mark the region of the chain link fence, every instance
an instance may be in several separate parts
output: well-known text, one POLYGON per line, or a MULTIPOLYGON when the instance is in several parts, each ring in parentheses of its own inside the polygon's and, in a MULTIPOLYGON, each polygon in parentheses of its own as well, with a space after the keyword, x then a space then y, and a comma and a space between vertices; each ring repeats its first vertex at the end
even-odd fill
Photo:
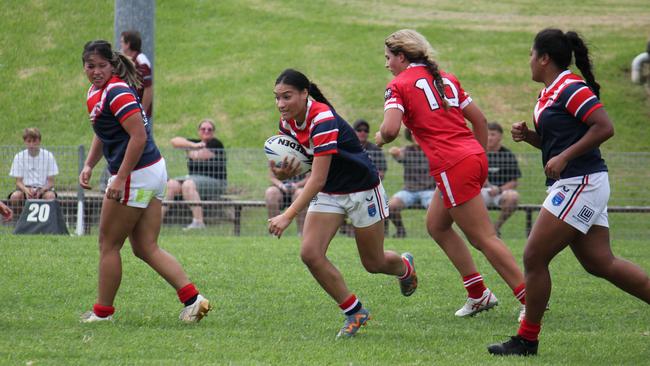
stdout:
MULTIPOLYGON (((163 233, 178 232, 187 235, 235 235, 258 236, 268 235, 266 230, 267 210, 265 206, 265 192, 270 184, 267 161, 262 148, 256 149, 227 149, 212 160, 213 165, 225 164, 227 175, 224 185, 210 186, 215 182, 207 181, 209 189, 214 189, 209 200, 193 199, 188 185, 183 186, 179 195, 165 201, 166 210, 163 220, 163 233), (197 207, 202 209, 204 227, 190 229, 197 207)), ((86 151, 83 146, 42 146, 54 155, 59 171, 55 178, 55 187, 69 233, 96 234, 105 180, 105 164, 102 160, 94 170, 91 182, 94 189, 87 191, 80 190, 77 182, 79 169, 85 158, 86 151)), ((650 171, 646 167, 650 165, 650 153, 604 153, 609 168, 611 189, 610 207, 634 206, 650 208, 650 171)), ((522 175, 517 188, 520 204, 541 204, 546 194, 540 153, 531 152, 516 155, 522 175)), ((610 213, 610 225, 613 238, 629 238, 640 239, 650 235, 650 227, 647 223, 649 217, 647 212, 621 213, 610 213)), ((24 150, 25 146, 0 146, 0 196, 5 203, 16 188, 16 179, 9 175, 15 155, 24 150)), ((389 198, 403 188, 405 167, 408 175, 415 170, 399 162, 386 152, 387 168, 383 183, 389 198)), ((170 178, 177 178, 180 183, 188 179, 188 155, 186 151, 170 148, 162 148, 170 178)), ((420 208, 402 210, 404 226, 409 237, 427 237, 425 223, 425 210, 420 208)), ((501 233, 505 239, 525 237, 525 212, 518 211, 502 226, 501 233)), ((13 222, 4 223, 0 232, 10 233, 23 206, 11 206, 16 214, 13 222)), ((388 236, 392 236, 397 232, 391 222, 387 227, 388 236)), ((288 230, 287 235, 298 235, 294 222, 288 230)), ((44 169, 32 163, 24 162, 29 169, 44 169)), ((195 190, 205 192, 206 188, 197 182, 195 190)), ((490 213, 495 220, 499 212, 495 210, 490 213)))

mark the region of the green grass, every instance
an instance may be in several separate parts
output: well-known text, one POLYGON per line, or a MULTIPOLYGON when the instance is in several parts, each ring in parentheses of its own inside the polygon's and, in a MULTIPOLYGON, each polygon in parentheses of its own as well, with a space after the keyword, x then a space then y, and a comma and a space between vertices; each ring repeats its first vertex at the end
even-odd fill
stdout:
MULTIPOLYGON (((190 243, 184 236, 164 236, 160 240, 161 245, 177 257, 200 289, 217 306, 210 316, 196 326, 181 325, 177 318, 180 307, 173 290, 149 268, 130 254, 128 246, 123 250, 124 277, 116 302, 116 320, 110 324, 79 324, 78 315, 90 307, 96 295, 96 237, 3 236, 0 252, 4 264, 0 267, 0 364, 69 365, 123 365, 228 364, 347 365, 568 364, 645 364, 649 357, 650 316, 646 304, 623 293, 607 283, 586 274, 569 251, 562 252, 552 264, 554 289, 541 340, 540 355, 534 359, 499 359, 488 356, 484 347, 491 342, 502 341, 516 330, 517 304, 509 290, 480 255, 473 254, 488 284, 501 300, 500 307, 471 319, 456 319, 452 314, 463 302, 465 294, 457 274, 441 251, 429 240, 387 241, 386 248, 413 251, 421 282, 417 293, 409 298, 401 297, 394 278, 366 273, 360 264, 352 239, 336 238, 328 255, 342 272, 349 286, 372 312, 373 318, 355 339, 335 342, 334 335, 342 323, 342 317, 334 302, 321 290, 299 259, 298 239, 193 237, 190 243)), ((618 241, 613 251, 650 269, 650 248, 642 241, 618 241)), ((521 258, 522 241, 510 241, 516 258, 521 258)))
MULTIPOLYGON (((157 1, 155 25, 155 106, 156 136, 162 146, 175 135, 194 135, 197 121, 206 116, 217 120, 217 134, 228 147, 260 147, 265 138, 275 133, 278 116, 271 93, 275 77, 286 67, 300 68, 318 84, 346 119, 367 118, 375 131, 381 120, 383 90, 391 75, 384 68, 383 39, 398 28, 413 27, 425 34, 437 51, 441 66, 457 75, 490 120, 498 120, 507 125, 521 119, 530 120, 533 103, 540 86, 529 79, 528 54, 534 34, 546 26, 580 30, 592 46, 596 76, 603 86, 602 98, 617 127, 617 135, 604 148, 615 151, 647 151, 650 147, 650 129, 646 128, 650 107, 642 87, 629 83, 629 66, 632 58, 644 50, 650 19, 650 6, 646 0, 594 0, 577 2, 517 0, 490 2, 473 0, 461 4, 448 0, 432 2, 421 0, 397 2, 365 0, 354 1, 234 0, 215 1, 157 1)), ((80 59, 83 44, 90 39, 113 37, 113 2, 10 0, 3 3, 3 16, 0 20, 0 77, 4 80, 1 91, 0 138, 7 143, 20 144, 20 131, 27 126, 38 126, 44 131, 44 145, 89 145, 91 136, 84 105, 87 86, 80 59)), ((529 150, 523 145, 510 144, 518 151, 529 150)))

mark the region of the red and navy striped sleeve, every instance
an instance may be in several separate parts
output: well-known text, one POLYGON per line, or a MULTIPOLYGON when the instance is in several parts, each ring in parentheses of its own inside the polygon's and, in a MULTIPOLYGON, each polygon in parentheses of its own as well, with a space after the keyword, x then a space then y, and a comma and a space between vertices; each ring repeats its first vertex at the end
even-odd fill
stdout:
POLYGON ((135 113, 141 112, 141 108, 132 89, 126 84, 122 82, 114 83, 108 86, 107 95, 107 101, 111 111, 120 123, 122 123, 130 116, 135 113))
POLYGON ((313 126, 311 132, 311 136, 314 148, 313 147, 314 156, 318 156, 332 154, 336 154, 338 151, 338 147, 337 143, 339 131, 335 117, 331 110, 328 109, 317 114, 312 121, 313 126))
POLYGON ((569 85, 562 91, 562 95, 561 97, 563 101, 564 107, 569 113, 584 123, 592 113, 599 108, 603 107, 603 105, 589 87, 585 83, 577 82, 569 85))

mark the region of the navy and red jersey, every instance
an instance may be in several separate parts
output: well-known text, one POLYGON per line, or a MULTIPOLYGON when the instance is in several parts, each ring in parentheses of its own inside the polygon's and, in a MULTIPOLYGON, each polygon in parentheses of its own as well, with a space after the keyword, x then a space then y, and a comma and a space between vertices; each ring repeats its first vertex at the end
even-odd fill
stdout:
POLYGON ((454 75, 440 71, 444 84, 445 95, 450 107, 448 111, 444 109, 441 98, 433 84, 433 78, 425 64, 411 64, 408 68, 397 75, 387 86, 385 93, 384 111, 394 108, 400 109, 403 113, 403 124, 412 131, 413 135, 428 158, 431 175, 437 174, 450 168, 468 156, 476 154, 484 153, 484 149, 475 138, 473 133, 467 125, 462 110, 472 102, 471 98, 462 88, 458 80, 454 75))
POLYGON ((140 113, 143 119, 147 137, 145 148, 134 170, 151 165, 161 159, 161 155, 153 140, 149 123, 147 118, 144 114, 134 90, 117 76, 114 76, 99 90, 93 84, 87 92, 87 106, 90 120, 96 135, 103 144, 103 154, 107 161, 109 170, 112 174, 116 174, 123 160, 130 137, 121 124, 134 113, 140 113))
MULTIPOLYGON (((556 156, 578 141, 585 135, 589 128, 585 122, 590 115, 596 110, 603 107, 603 105, 581 77, 566 70, 559 75, 550 85, 541 91, 535 106, 533 118, 536 131, 541 138, 542 160, 544 167, 550 159, 556 156)), ((603 171, 607 171, 607 166, 601 156, 599 148, 595 148, 590 151, 570 161, 560 175, 561 179, 589 174, 603 171)), ((551 185, 556 181, 547 177, 546 184, 551 185)))
MULTIPOLYGON (((144 89, 147 87, 151 87, 153 82, 152 68, 149 60, 144 53, 138 53, 133 59, 136 68, 141 82, 141 87, 137 91, 138 97, 142 100, 144 93, 144 89)), ((153 102, 145 112, 148 117, 152 117, 153 102)))
POLYGON ((363 148, 356 134, 350 125, 331 108, 325 104, 309 99, 307 105, 307 111, 305 121, 299 126, 295 120, 280 120, 279 127, 280 133, 291 136, 300 143, 309 155, 315 156, 332 155, 328 176, 322 192, 332 194, 344 194, 368 190, 377 186, 380 182, 376 168, 363 148))

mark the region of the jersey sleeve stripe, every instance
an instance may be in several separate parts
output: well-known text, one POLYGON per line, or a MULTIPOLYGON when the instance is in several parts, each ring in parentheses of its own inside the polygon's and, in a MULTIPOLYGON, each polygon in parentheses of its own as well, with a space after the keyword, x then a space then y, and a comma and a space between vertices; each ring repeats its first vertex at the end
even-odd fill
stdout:
MULTIPOLYGON (((131 106, 137 106, 137 103, 134 101, 131 102, 123 105, 118 110, 113 112, 115 116, 120 116, 121 113, 127 108, 131 106)), ((135 108, 136 110, 138 109, 136 108, 135 108)), ((119 119, 122 120, 122 118, 119 119)), ((113 109, 112 107, 111 109, 113 109)))
POLYGON ((119 117, 119 122, 122 123, 129 117, 134 114, 140 111, 138 110, 140 109, 135 108, 125 112, 122 116, 119 117))
POLYGON ((314 125, 328 120, 334 119, 334 117, 333 113, 329 110, 327 111, 321 112, 317 114, 314 118, 312 122, 314 125))
POLYGON ((471 97, 467 96, 467 98, 460 104, 460 108, 463 109, 469 105, 472 101, 471 97))
POLYGON ((392 103, 388 104, 387 102, 384 107, 384 111, 386 111, 390 109, 398 109, 403 112, 404 112, 404 107, 400 104, 396 103, 392 103))
POLYGON ((585 122, 592 113, 596 110, 604 106, 599 102, 594 105, 588 110, 584 113, 584 115, 581 120, 583 121, 581 122, 585 122))
POLYGON ((576 117, 580 118, 581 113, 580 112, 583 107, 589 104, 589 106, 594 103, 589 103, 592 101, 597 101, 597 98, 594 96, 591 97, 583 101, 583 103, 578 106, 574 114, 576 117))
POLYGON ((595 96, 587 86, 582 86, 574 92, 568 99, 565 105, 565 109, 575 116, 579 113, 580 108, 588 101, 593 98, 595 98, 595 96))
POLYGON ((338 129, 334 129, 336 130, 331 130, 316 134, 312 136, 312 139, 315 146, 314 149, 327 144, 336 143, 338 136, 338 129))

